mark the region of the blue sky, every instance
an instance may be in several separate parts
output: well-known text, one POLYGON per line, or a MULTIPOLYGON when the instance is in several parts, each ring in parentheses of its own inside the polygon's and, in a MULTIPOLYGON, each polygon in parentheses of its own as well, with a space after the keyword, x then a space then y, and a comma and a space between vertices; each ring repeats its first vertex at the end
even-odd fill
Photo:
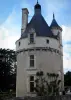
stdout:
MULTIPOLYGON (((34 5, 36 4, 37 0, 1 0, 0 3, 0 47, 2 48, 6 48, 15 49, 15 42, 20 36, 21 32, 20 28, 21 30, 21 18, 22 14, 21 9, 26 7, 27 9, 28 7, 29 13, 29 22, 32 17, 34 13, 34 5)), ((64 53, 63 54, 64 70, 65 72, 69 70, 71 70, 71 0, 38 0, 42 7, 42 15, 43 15, 45 19, 49 26, 51 24, 53 12, 54 12, 55 16, 55 18, 58 23, 63 29, 62 35, 63 43, 63 49, 64 53)))
MULTIPOLYGON (((63 25, 68 25, 68 27, 71 23, 71 12, 70 7, 71 9, 70 5, 71 7, 71 0, 38 0, 42 7, 42 12, 43 16, 47 19, 45 20, 48 20, 49 25, 52 19, 52 13, 54 12, 56 16, 56 18, 60 25, 62 24, 63 25)), ((14 9, 17 13, 20 13, 22 7, 26 7, 29 8, 30 6, 30 10, 34 10, 34 8, 33 8, 36 3, 37 0, 8 0, 4 1, 6 0, 1 0, 0 3, 0 24, 2 24, 7 18, 11 13, 14 9)), ((34 11, 30 11, 30 15, 28 16, 32 16, 33 12, 34 11)), ((22 18, 19 16, 18 14, 19 18, 22 18)), ((20 21, 19 24, 21 24, 20 21)))

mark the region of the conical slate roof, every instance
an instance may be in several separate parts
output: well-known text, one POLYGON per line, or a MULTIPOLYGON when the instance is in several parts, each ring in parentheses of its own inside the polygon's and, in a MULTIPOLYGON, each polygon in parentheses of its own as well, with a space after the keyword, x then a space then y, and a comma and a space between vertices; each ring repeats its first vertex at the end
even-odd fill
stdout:
POLYGON ((54 37, 52 32, 50 28, 46 22, 41 14, 41 6, 37 3, 34 8, 35 12, 35 13, 31 20, 27 26, 27 27, 24 33, 23 33, 21 38, 27 37, 29 33, 29 31, 32 27, 35 31, 36 33, 36 36, 51 37, 54 37))
POLYGON ((52 37, 53 35, 53 34, 50 29, 43 17, 42 15, 37 15, 35 14, 28 25, 23 35, 27 35, 27 34, 32 27, 35 31, 36 32, 36 36, 43 36, 52 37))
POLYGON ((55 19, 55 17, 53 13, 53 18, 52 22, 50 26, 50 28, 56 27, 62 30, 62 29, 58 24, 55 19))

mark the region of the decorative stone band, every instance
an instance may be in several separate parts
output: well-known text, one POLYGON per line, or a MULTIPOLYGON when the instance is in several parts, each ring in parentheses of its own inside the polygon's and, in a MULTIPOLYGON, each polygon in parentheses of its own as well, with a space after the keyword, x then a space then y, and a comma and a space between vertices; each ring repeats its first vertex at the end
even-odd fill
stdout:
POLYGON ((62 56, 63 56, 63 53, 60 51, 56 49, 49 47, 35 47, 31 48, 23 49, 16 51, 16 55, 18 53, 29 51, 31 52, 32 51, 42 51, 40 50, 45 51, 48 52, 46 51, 54 52, 62 56))

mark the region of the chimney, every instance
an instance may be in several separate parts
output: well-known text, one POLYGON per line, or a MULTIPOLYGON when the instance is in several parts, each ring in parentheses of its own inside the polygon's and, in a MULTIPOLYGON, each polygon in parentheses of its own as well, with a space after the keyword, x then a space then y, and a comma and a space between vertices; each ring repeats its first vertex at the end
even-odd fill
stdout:
POLYGON ((28 15, 29 13, 27 8, 23 8, 22 11, 22 22, 21 35, 22 35, 25 30, 28 23, 28 15))

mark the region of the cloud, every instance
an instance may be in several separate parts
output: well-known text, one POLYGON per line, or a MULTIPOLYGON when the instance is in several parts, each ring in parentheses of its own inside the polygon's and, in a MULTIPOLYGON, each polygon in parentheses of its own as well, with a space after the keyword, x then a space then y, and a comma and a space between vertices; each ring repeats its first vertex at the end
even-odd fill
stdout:
POLYGON ((71 56, 67 55, 67 52, 66 55, 64 51, 63 63, 64 68, 64 72, 71 71, 71 56))
POLYGON ((64 42, 66 42, 71 41, 71 27, 68 27, 63 25, 63 27, 62 25, 63 31, 62 35, 64 42))
POLYGON ((31 19, 30 15, 31 17, 33 13, 33 9, 32 11, 33 7, 31 8, 29 4, 28 4, 26 0, 24 1, 23 1, 19 4, 21 5, 16 5, 13 9, 9 16, 8 17, 2 25, 0 25, 0 48, 4 48, 15 49, 15 45, 16 39, 17 41, 20 37, 21 33, 21 18, 22 16, 20 15, 22 14, 21 10, 22 12, 21 8, 26 7, 29 9, 29 21, 31 19))
POLYGON ((16 40, 20 37, 20 30, 19 26, 15 24, 16 22, 14 21, 18 18, 16 18, 16 13, 14 9, 12 12, 8 17, 5 22, 1 25, 0 26, 0 48, 4 48, 15 49, 15 44, 16 40))
MULTIPOLYGON (((0 48, 4 48, 15 49, 15 43, 17 39, 19 39, 21 33, 20 28, 21 30, 21 24, 20 26, 21 22, 21 8, 17 13, 17 9, 13 9, 13 10, 6 20, 1 26, 0 24, 0 48)), ((64 72, 69 71, 67 70, 71 70, 71 27, 68 27, 63 25, 62 27, 63 31, 62 33, 63 47, 63 60, 64 72)), ((46 9, 49 9, 50 12, 48 12, 48 19, 49 18, 47 22, 50 20, 51 22, 52 17, 51 19, 51 15, 53 11, 57 12, 59 10, 57 9, 56 11, 56 6, 52 6, 52 4, 50 4, 49 6, 48 4, 48 8, 46 4, 46 9), (51 12, 49 8, 52 7, 51 10, 51 12)), ((22 3, 21 7, 27 7, 28 8, 30 13, 29 16, 31 16, 33 15, 33 5, 32 8, 30 7, 28 3, 24 4, 26 3, 22 3)), ((46 11, 45 9, 45 13, 47 13, 46 11)), ((31 17, 28 19, 30 20, 31 17)), ((46 17, 45 15, 44 17, 46 17)))
POLYGON ((63 62, 64 70, 66 73, 69 69, 71 72, 71 27, 68 27, 63 25, 62 27, 63 29, 62 35, 63 45, 63 62))

